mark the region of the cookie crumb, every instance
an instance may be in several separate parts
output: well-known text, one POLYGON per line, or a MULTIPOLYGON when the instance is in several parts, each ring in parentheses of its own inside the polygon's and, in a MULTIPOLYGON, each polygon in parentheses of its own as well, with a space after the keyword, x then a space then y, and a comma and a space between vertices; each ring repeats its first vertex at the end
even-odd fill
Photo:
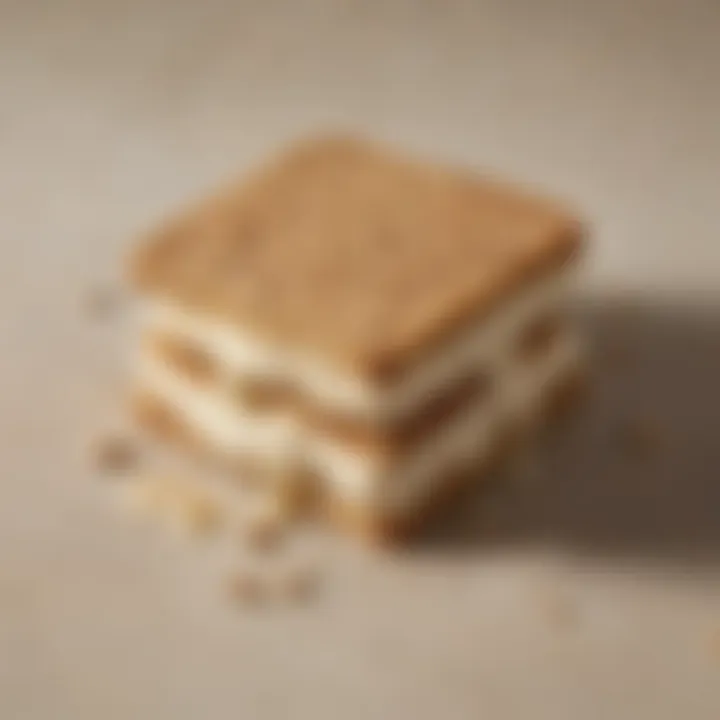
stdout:
POLYGON ((185 497, 180 496, 177 509, 177 513, 182 524, 189 532, 195 535, 207 535, 218 530, 221 523, 222 517, 219 507, 211 498, 199 495, 189 494, 185 497))
POLYGON ((284 534, 285 529, 282 517, 278 514, 267 511, 264 511, 249 519, 246 527, 244 529, 243 536, 246 543, 254 550, 265 552, 269 552, 278 550, 284 538, 284 534))
POLYGON ((141 478, 129 486, 130 493, 129 500, 133 510, 149 514, 159 519, 173 522, 183 530, 195 536, 208 535, 218 530, 223 520, 223 514, 219 504, 211 497, 201 490, 179 480, 168 476, 150 476, 141 478))
POLYGON ((320 486, 319 479, 308 471, 302 471, 280 478, 275 487, 276 498, 279 510, 286 519, 291 520, 312 517, 316 512, 320 503, 320 486))
POLYGON ((136 466, 139 458, 139 454, 137 449, 133 442, 126 438, 122 437, 108 437, 100 440, 97 445, 94 451, 96 464, 101 470, 112 473, 118 473, 130 470, 136 466))
POLYGON ((238 571, 229 578, 227 585, 227 594, 234 603, 246 606, 259 606, 266 598, 266 593, 260 578, 255 574, 245 571, 238 571))
POLYGON ((162 488, 160 483, 154 479, 139 477, 137 481, 127 485, 127 502, 129 509, 138 513, 147 513, 154 514, 158 513, 163 504, 162 488))

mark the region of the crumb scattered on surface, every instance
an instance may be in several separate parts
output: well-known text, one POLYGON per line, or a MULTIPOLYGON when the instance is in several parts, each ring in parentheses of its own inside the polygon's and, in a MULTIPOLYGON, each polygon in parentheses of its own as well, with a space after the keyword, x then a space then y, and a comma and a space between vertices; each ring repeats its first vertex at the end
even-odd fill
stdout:
POLYGON ((127 493, 123 499, 126 500, 127 507, 134 512, 140 513, 149 512, 153 509, 155 502, 154 494, 146 481, 140 479, 127 486, 127 493))
POLYGON ((206 492, 172 476, 144 476, 130 486, 130 499, 133 509, 150 514, 156 517, 173 521, 184 530, 194 535, 204 535, 218 530, 223 521, 223 516, 220 505, 206 492))
POLYGON ((218 530, 222 520, 221 508, 211 498, 198 494, 189 493, 185 496, 179 495, 177 505, 177 516, 186 530, 197 535, 205 535, 218 530))
POLYGON ((250 518, 243 530, 243 537, 245 541, 252 549, 267 552, 277 550, 280 546, 284 538, 286 528, 282 518, 279 514, 268 511, 263 511, 250 518))
POLYGON ((126 438, 117 436, 119 437, 107 437, 98 441, 95 451, 95 457, 96 463, 101 470, 114 473, 126 471, 133 468, 137 465, 139 458, 139 454, 137 448, 133 442, 126 438))
POLYGON ((318 491, 309 478, 296 475, 289 478, 284 478, 276 484, 274 490, 279 511, 287 520, 310 516, 317 503, 318 491))
POLYGON ((247 606, 256 606, 261 604, 266 598, 266 594, 265 589, 261 580, 258 576, 248 571, 238 571, 232 575, 228 581, 227 591, 230 598, 233 602, 247 606))
POLYGON ((142 475, 134 482, 127 486, 128 499, 132 510, 157 516, 166 511, 173 500, 174 495, 171 484, 164 476, 142 475))

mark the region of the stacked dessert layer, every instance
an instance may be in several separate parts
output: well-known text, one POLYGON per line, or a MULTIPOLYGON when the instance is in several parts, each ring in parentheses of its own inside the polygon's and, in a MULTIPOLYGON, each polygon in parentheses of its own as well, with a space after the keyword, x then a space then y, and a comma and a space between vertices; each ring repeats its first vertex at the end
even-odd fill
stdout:
POLYGON ((338 371, 309 356, 266 344, 224 323, 162 303, 148 306, 141 367, 142 388, 159 400, 216 453, 271 473, 309 469, 338 498, 390 516, 413 510, 455 471, 491 455, 508 430, 520 429, 541 419, 545 399, 577 369, 580 358, 578 339, 568 319, 563 316, 563 302, 572 273, 564 267, 521 291, 495 312, 464 331, 392 383, 380 385, 338 371))
POLYGON ((142 247, 133 262, 133 279, 145 297, 140 375, 143 393, 211 452, 273 473, 316 475, 329 495, 374 517, 395 519, 415 514, 458 472, 479 465, 492 455, 507 434, 542 421, 547 399, 574 374, 579 362, 578 340, 564 309, 575 269, 581 230, 576 220, 546 201, 468 174, 413 162, 368 144, 343 138, 301 144, 240 186, 234 186, 165 226, 142 247))

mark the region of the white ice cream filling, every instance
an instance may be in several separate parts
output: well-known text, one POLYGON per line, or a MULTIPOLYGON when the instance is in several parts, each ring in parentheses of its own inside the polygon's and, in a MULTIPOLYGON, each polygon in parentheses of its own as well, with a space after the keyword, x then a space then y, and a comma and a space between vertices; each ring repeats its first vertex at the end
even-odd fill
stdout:
POLYGON ((565 268, 538 281, 506 303, 491 317, 483 319, 414 368, 391 387, 378 387, 365 378, 355 377, 334 368, 309 354, 269 344, 221 321, 186 311, 168 302, 157 300, 149 304, 144 320, 147 326, 192 342, 210 355, 229 378, 251 376, 289 381, 321 406, 350 416, 391 423, 411 415, 429 395, 448 386, 453 379, 478 367, 497 368, 506 360, 507 348, 533 318, 560 306, 572 278, 572 269, 565 268))
POLYGON ((355 450, 337 440, 321 436, 286 413, 262 415, 239 408, 221 388, 214 391, 198 387, 159 359, 143 355, 141 371, 142 382, 178 412, 208 443, 222 453, 263 457, 268 463, 289 464, 301 463, 315 469, 341 497, 389 512, 403 512, 431 492, 437 483, 442 483, 446 474, 466 462, 478 461, 493 448, 496 435, 507 422, 524 422, 535 414, 545 394, 571 370, 579 360, 580 348, 576 337, 568 332, 557 338, 546 355, 533 363, 507 362, 492 393, 470 402, 409 454, 390 467, 371 454, 355 450))

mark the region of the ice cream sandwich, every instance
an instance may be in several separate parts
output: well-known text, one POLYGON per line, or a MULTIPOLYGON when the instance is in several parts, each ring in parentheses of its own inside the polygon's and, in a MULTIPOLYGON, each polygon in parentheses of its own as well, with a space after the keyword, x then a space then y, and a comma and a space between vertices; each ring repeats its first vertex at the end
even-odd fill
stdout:
POLYGON ((582 366, 581 338, 567 310, 584 235, 577 218, 558 203, 481 174, 421 161, 372 143, 348 137, 324 137, 298 143, 254 173, 171 219, 142 242, 132 257, 130 275, 143 301, 138 377, 143 421, 156 428, 171 429, 186 443, 239 466, 249 464, 268 476, 315 477, 333 513, 375 537, 395 536, 398 530, 416 526, 460 480, 481 482, 489 463, 511 436, 545 425, 553 401, 574 383, 582 366))

